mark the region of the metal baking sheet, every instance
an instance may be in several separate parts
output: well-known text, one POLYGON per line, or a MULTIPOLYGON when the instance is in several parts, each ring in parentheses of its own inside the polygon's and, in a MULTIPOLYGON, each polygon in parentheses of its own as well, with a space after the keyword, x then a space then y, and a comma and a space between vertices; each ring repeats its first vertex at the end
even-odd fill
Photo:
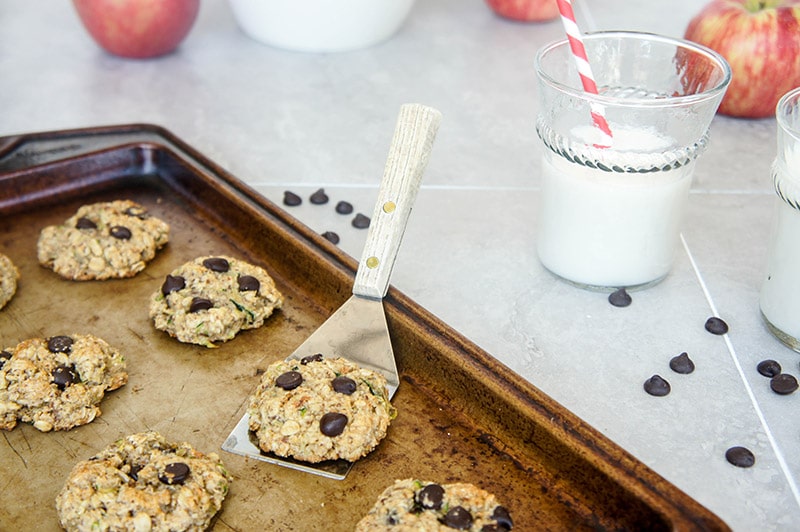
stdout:
POLYGON ((440 482, 471 482, 491 492, 510 510, 517 530, 728 530, 720 519, 393 287, 384 302, 402 383, 393 401, 400 413, 377 450, 356 463, 345 481, 332 480, 220 451, 220 447, 241 416, 265 366, 285 357, 349 297, 357 262, 163 128, 150 125, 130 125, 26 134, 0 138, 0 251, 13 259, 22 275, 16 297, 0 312, 0 341, 5 347, 29 337, 76 333, 95 333, 122 351, 128 363, 129 384, 105 396, 101 416, 90 424, 64 432, 42 433, 26 424, 0 434, 0 530, 59 530, 53 502, 74 463, 87 458, 123 435, 152 429, 175 441, 188 441, 204 452, 218 452, 234 478, 230 492, 211 528, 216 531, 295 530, 350 530, 392 480, 413 477, 440 482), (214 349, 182 344, 153 328, 147 315, 148 299, 172 268, 203 254, 229 254, 263 266, 272 274, 285 297, 284 307, 261 328, 245 332, 214 349), (35 245, 40 229, 68 218, 83 203, 122 198, 137 200, 171 225, 171 241, 142 273, 131 279, 96 282, 68 282, 37 264, 35 245))

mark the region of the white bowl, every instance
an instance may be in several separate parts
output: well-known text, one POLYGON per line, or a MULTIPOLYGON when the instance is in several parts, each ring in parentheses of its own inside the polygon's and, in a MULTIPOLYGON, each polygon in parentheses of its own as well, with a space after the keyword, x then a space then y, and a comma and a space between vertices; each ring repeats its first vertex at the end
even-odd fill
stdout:
POLYGON ((249 36, 264 43, 285 49, 308 52, 331 52, 351 50, 367 47, 387 39, 397 31, 406 18, 416 0, 229 0, 233 13, 241 29, 249 36))

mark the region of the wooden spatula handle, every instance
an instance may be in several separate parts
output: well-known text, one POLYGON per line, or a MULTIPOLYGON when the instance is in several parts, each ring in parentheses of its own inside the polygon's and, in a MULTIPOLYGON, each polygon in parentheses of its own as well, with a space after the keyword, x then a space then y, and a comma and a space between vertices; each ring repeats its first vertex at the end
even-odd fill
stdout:
POLYGON ((413 206, 441 119, 441 114, 438 110, 419 104, 403 104, 400 110, 394 135, 390 148, 374 212, 355 280, 353 291, 356 295, 374 298, 383 298, 388 290, 390 277, 411 210, 413 206))

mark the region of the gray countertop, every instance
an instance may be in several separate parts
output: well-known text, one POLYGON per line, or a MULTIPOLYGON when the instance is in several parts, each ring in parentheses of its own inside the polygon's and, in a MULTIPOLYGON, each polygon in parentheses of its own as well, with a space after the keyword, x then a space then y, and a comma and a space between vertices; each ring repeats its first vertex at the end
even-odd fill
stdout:
MULTIPOLYGON (((775 119, 746 120, 717 116, 711 126, 711 144, 698 163, 677 260, 671 274, 657 286, 633 293, 633 304, 625 309, 610 306, 605 295, 573 288, 544 271, 535 256, 540 147, 534 128, 538 97, 532 57, 542 44, 563 36, 559 21, 526 25, 495 17, 482 0, 419 0, 401 30, 388 41, 368 49, 334 54, 308 54, 284 51, 254 41, 239 31, 227 1, 205 0, 194 28, 175 54, 152 60, 126 60, 103 53, 84 31, 69 1, 0 2, 0 135, 133 122, 160 124, 278 204, 287 189, 306 197, 323 187, 334 202, 345 199, 366 215, 371 212, 400 104, 415 101, 441 109, 444 118, 392 278, 393 284, 739 530, 800 530, 800 393, 779 397, 755 368, 759 360, 777 359, 788 373, 800 374, 799 357, 769 334, 758 313, 758 293, 766 255, 773 201, 769 167, 776 153, 775 119), (757 455, 755 467, 735 468, 724 459, 726 448, 745 445, 757 455), (645 394, 641 384, 656 372, 671 381, 672 393, 660 399, 645 394), (698 366, 691 376, 672 373, 667 362, 686 350, 698 366), (710 315, 720 315, 731 326, 728 336, 709 335, 702 326, 710 315)), ((614 29, 649 31, 679 37, 699 6, 694 0, 655 3, 598 0, 574 3, 585 30, 614 29)), ((346 252, 358 258, 366 235, 338 214, 307 202, 288 211, 316 231, 336 231, 346 252)))

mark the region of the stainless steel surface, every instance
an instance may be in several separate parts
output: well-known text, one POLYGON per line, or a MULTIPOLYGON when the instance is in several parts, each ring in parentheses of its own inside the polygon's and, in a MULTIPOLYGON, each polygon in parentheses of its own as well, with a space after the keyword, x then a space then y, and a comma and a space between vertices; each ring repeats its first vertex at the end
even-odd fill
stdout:
POLYGON ((374 299, 353 295, 300 346, 287 359, 302 359, 303 357, 320 353, 326 356, 340 356, 381 374, 386 378, 390 399, 399 387, 399 378, 385 316, 382 300, 374 299))

